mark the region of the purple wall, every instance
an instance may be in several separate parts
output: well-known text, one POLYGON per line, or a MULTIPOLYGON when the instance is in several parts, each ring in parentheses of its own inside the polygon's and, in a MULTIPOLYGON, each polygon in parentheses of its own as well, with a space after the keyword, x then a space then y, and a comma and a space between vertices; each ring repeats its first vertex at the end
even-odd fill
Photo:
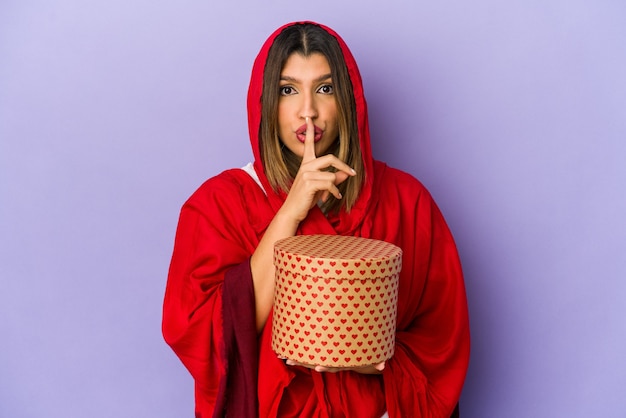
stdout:
POLYGON ((244 99, 252 60, 266 36, 283 22, 306 18, 322 21, 343 35, 361 65, 369 106, 376 156, 417 176, 431 189, 453 229, 465 268, 473 334, 472 361, 462 401, 463 417, 621 417, 625 415, 626 361, 626 220, 626 4, 622 1, 528 1, 422 2, 409 6, 400 1, 319 1, 315 7, 289 2, 186 2, 57 0, 46 2, 2 0, 0 12, 0 417, 192 417, 192 380, 160 337, 160 310, 178 211, 185 198, 207 177, 250 160, 244 99))

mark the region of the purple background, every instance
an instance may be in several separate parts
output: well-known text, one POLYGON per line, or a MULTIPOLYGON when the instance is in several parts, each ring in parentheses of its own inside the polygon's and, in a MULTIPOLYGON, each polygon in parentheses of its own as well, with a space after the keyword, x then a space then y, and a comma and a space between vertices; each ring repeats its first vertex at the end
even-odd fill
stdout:
POLYGON ((192 417, 192 380, 160 336, 161 305, 179 207, 204 178, 251 160, 246 125, 245 96, 252 62, 263 40, 280 24, 304 18, 324 22, 344 36, 360 64, 369 103, 374 149, 378 157, 421 178, 439 203, 456 237, 465 270, 473 337, 472 361, 462 399, 463 417, 623 417, 626 412, 626 280, 626 4, 621 0, 591 2, 582 0, 438 2, 365 1, 265 2, 153 1, 1 0, 0 17, 0 417, 192 417))

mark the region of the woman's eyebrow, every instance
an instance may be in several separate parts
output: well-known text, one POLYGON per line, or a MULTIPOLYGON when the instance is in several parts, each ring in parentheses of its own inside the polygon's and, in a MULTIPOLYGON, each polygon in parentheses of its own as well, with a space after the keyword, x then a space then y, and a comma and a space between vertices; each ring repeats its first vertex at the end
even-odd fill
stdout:
MULTIPOLYGON (((281 75, 280 78, 281 81, 286 81, 295 83, 299 83, 301 82, 297 79, 293 77, 286 75, 281 75)), ((320 82, 332 78, 330 72, 329 74, 325 74, 315 79, 314 82, 320 82)))

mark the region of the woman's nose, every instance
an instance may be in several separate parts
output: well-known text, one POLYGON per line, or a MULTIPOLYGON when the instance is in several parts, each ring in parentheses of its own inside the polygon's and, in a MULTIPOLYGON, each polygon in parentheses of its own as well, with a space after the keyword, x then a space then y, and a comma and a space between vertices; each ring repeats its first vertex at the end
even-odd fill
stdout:
POLYGON ((314 120, 318 115, 314 94, 303 94, 302 99, 300 115, 301 118, 310 117, 314 120))

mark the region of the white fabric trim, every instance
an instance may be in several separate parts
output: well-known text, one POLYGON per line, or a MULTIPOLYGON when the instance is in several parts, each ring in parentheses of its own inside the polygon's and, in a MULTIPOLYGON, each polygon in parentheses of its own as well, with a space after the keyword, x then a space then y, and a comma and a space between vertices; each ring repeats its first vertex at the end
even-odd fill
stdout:
POLYGON ((249 162, 248 164, 241 168, 244 171, 250 175, 255 181, 263 191, 267 196, 267 193, 264 188, 254 168, 253 162, 249 162))

